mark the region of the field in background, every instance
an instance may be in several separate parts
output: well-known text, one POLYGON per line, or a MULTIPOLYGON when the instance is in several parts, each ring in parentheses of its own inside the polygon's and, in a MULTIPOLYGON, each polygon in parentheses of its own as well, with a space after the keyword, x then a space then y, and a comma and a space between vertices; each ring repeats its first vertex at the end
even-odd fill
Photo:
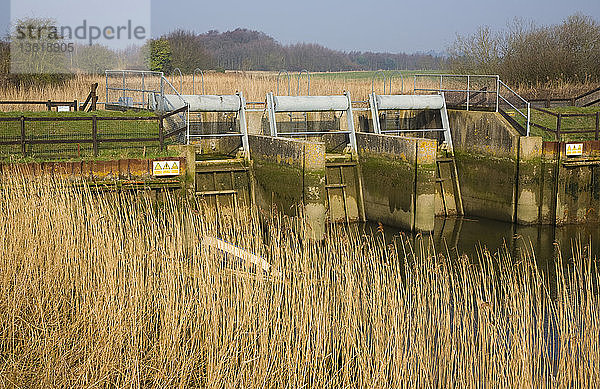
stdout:
MULTIPOLYGON (((277 87, 277 72, 228 72, 224 73, 208 72, 205 75, 205 93, 210 94, 232 94, 241 90, 248 101, 264 102, 267 92, 275 92, 277 87)), ((82 103, 89 93, 90 85, 95 82, 99 82, 98 93, 100 101, 105 101, 105 79, 103 75, 78 75, 64 85, 58 85, 18 89, 14 88, 6 88, 0 89, 0 100, 70 100, 77 99, 82 103)), ((372 86, 372 78, 375 72, 337 72, 333 73, 317 73, 311 74, 311 95, 325 95, 340 94, 344 91, 350 91, 353 100, 367 100, 372 86)), ((598 86, 593 84, 554 83, 532 87, 515 86, 518 92, 529 99, 552 97, 558 98, 575 96, 598 86)), ((404 78, 404 93, 412 93, 412 75, 416 73, 428 73, 419 71, 402 71, 404 78)), ((401 81, 393 71, 385 71, 386 76, 394 76, 392 83, 392 89, 394 93, 399 93, 401 86, 401 81)), ((192 75, 185 75, 183 81, 183 90, 179 93, 186 94, 192 94, 192 75)), ((297 73, 291 73, 290 91, 294 96, 297 91, 297 73)), ((287 77, 283 74, 280 78, 280 94, 287 94, 287 77)), ((306 94, 307 83, 305 74, 300 78, 300 94, 306 94)), ((375 90, 381 93, 383 88, 382 79, 379 74, 375 84, 375 90)), ((0 106, 0 110, 28 110, 31 108, 0 106)), ((172 81, 174 86, 179 89, 180 81, 178 76, 172 78, 169 74, 167 78, 172 81)), ((201 89, 200 76, 196 76, 196 93, 201 89)))

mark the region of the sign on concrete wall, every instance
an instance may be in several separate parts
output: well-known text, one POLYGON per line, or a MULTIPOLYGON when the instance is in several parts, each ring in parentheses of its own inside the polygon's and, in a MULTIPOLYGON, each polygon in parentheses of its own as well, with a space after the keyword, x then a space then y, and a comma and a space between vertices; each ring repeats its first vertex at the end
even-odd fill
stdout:
POLYGON ((180 169, 180 161, 153 161, 153 176, 166 176, 179 175, 180 169))
POLYGON ((583 153, 583 143, 567 143, 566 146, 566 155, 569 156, 581 156, 583 153))

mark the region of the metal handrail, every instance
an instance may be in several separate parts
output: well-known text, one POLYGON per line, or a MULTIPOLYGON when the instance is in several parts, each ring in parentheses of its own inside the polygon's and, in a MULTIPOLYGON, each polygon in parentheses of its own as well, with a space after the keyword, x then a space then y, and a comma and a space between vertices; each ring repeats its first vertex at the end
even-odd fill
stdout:
POLYGON ((404 94, 403 89, 404 91, 404 79, 402 73, 399 71, 395 71, 391 73, 389 77, 389 93, 392 94, 392 80, 396 75, 400 76, 401 80, 401 93, 399 94, 404 94))
POLYGON ((276 88, 277 93, 275 94, 279 95, 279 80, 282 73, 284 73, 287 75, 288 81, 288 96, 290 95, 291 87, 291 77, 288 71, 286 70, 280 70, 277 76, 277 90, 276 88))
POLYGON ((375 93, 374 92, 374 85, 375 79, 379 73, 383 75, 383 93, 385 96, 386 92, 386 82, 387 76, 386 76, 384 71, 382 70, 378 70, 373 74, 372 79, 372 89, 371 94, 375 93))
POLYGON ((467 110, 469 110, 470 104, 470 94, 474 92, 486 94, 492 93, 496 95, 495 109, 497 113, 499 109, 500 101, 505 102, 526 120, 526 133, 528 137, 530 133, 531 119, 530 111, 531 109, 531 104, 502 81, 500 80, 499 75, 450 74, 415 74, 413 77, 413 95, 416 91, 443 92, 458 92, 467 94, 466 101, 467 110), (495 79, 495 91, 475 90, 471 89, 471 77, 486 78, 490 78, 495 79), (444 77, 449 78, 465 78, 467 83, 467 89, 447 89, 443 87, 443 83, 444 77), (439 78, 439 86, 437 89, 427 88, 417 88, 416 86, 417 78, 425 78, 423 77, 435 78, 439 78), (527 113, 524 112, 509 101, 501 92, 501 87, 506 88, 511 94, 515 96, 527 106, 527 113))
POLYGON ((181 71, 180 68, 174 68, 171 75, 171 79, 173 82, 174 78, 175 71, 178 71, 180 76, 180 89, 183 94, 183 76, 181 71))
POLYGON ((310 96, 310 73, 305 68, 298 73, 297 82, 297 94, 295 95, 299 96, 300 92, 300 79, 302 74, 305 73, 306 73, 307 77, 307 84, 308 82, 307 90, 307 96, 310 96))
POLYGON ((200 71, 202 83, 202 95, 206 94, 205 93, 204 84, 204 75, 202 70, 198 68, 197 68, 195 69, 194 70, 192 79, 193 89, 192 94, 195 95, 195 75, 197 71, 200 71))

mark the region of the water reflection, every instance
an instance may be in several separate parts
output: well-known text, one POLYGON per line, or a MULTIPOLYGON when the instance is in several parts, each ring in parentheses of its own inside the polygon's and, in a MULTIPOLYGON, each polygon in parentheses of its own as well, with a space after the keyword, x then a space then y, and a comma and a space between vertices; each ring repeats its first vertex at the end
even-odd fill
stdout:
MULTIPOLYGON (((501 249, 506 248, 514 259, 521 258, 521 254, 533 254, 540 267, 553 267, 559 249, 562 258, 565 262, 570 262, 576 250, 589 250, 593 258, 600 258, 600 226, 596 224, 589 224, 571 225, 559 227, 549 226, 522 226, 504 222, 480 218, 467 217, 469 218, 437 218, 435 222, 435 228, 431 238, 437 252, 445 254, 449 252, 451 256, 466 255, 472 259, 477 259, 477 249, 486 248, 493 253, 501 249)), ((386 240, 390 242, 400 234, 405 234, 414 242, 416 234, 407 232, 390 226, 382 226, 386 240)), ((368 231, 377 231, 378 223, 367 223, 364 228, 368 231)))

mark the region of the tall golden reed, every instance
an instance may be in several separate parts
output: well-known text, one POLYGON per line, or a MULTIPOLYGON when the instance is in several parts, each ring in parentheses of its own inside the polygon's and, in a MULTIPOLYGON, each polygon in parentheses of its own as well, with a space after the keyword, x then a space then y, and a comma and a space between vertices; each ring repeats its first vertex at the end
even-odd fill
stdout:
POLYGON ((427 238, 419 239, 413 248, 401 238, 387 245, 380 233, 363 235, 357 227, 332 226, 324 242, 308 241, 289 219, 243 212, 224 214, 218 221, 212 211, 197 211, 186 200, 167 194, 154 199, 146 193, 95 194, 90 189, 72 187, 63 182, 14 176, 2 179, 0 207, 0 387, 337 387, 594 387, 600 380, 600 331, 597 262, 579 253, 572 267, 556 266, 557 278, 546 280, 530 255, 515 259, 504 253, 481 252, 476 266, 463 256, 458 261, 431 250, 427 238), (218 237, 265 258, 275 269, 272 275, 261 273, 200 243, 202 236, 218 237))

